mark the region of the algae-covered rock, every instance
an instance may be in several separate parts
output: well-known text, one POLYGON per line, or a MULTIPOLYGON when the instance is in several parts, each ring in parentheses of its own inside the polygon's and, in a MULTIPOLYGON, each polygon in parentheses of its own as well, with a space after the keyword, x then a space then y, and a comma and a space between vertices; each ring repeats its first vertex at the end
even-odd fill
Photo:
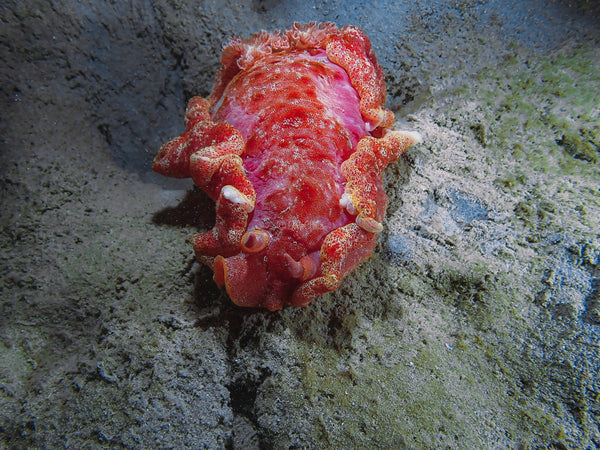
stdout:
POLYGON ((578 133, 569 132, 563 135, 558 142, 564 148, 567 153, 575 158, 594 163, 600 162, 600 142, 598 134, 600 130, 600 125, 592 129, 581 128, 578 133))
POLYGON ((590 2, 368 2, 176 1, 109 2, 7 1, 0 9, 2 32, 0 243, 0 447, 15 448, 597 448, 600 444, 600 174, 599 155, 600 55, 597 8, 590 2), (195 262, 188 236, 213 227, 214 203, 187 183, 168 182, 150 172, 151 161, 160 144, 179 133, 186 99, 210 92, 223 42, 235 35, 247 37, 260 29, 286 29, 295 19, 358 25, 369 37, 387 77, 389 105, 404 128, 418 130, 425 139, 385 173, 385 188, 391 201, 375 255, 344 281, 340 289, 301 309, 289 308, 275 313, 237 308, 216 288, 209 271, 195 262))

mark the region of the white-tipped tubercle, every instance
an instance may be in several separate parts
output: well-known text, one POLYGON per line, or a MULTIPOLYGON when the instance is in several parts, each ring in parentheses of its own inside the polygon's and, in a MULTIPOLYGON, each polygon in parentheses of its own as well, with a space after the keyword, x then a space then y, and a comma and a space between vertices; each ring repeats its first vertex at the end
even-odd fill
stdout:
POLYGON ((227 185, 222 188, 221 192, 224 198, 225 198, 233 203, 246 205, 248 207, 252 208, 252 205, 249 199, 236 188, 230 185, 227 185))

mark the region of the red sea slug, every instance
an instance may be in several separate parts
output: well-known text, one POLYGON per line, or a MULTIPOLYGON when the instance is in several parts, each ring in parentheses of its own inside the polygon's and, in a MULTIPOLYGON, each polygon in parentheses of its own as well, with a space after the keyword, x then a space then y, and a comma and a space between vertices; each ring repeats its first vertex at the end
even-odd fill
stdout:
POLYGON ((195 97, 190 100, 185 115, 185 132, 164 145, 154 160, 153 169, 158 173, 177 178, 189 177, 216 202, 216 225, 210 230, 190 238, 198 260, 212 268, 215 282, 226 289, 235 304, 279 310, 285 305, 304 306, 320 295, 338 288, 342 278, 372 254, 388 200, 382 186, 382 171, 411 145, 419 141, 418 133, 389 130, 394 121, 394 114, 383 107, 386 95, 383 72, 377 62, 369 40, 357 27, 349 26, 339 29, 333 23, 295 25, 289 31, 269 33, 263 31, 246 40, 234 39, 224 48, 221 67, 212 94, 206 99, 195 97))

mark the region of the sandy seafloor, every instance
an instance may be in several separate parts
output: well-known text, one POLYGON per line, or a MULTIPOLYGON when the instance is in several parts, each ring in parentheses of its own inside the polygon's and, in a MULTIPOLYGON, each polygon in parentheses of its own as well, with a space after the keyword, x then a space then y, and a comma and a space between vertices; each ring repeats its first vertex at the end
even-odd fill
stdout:
POLYGON ((598 1, 325 1, 318 3, 295 1, 4 1, 0 7, 1 179, 0 446, 8 448, 437 448, 592 449, 600 446, 600 20, 598 1), (213 284, 210 271, 194 261, 188 236, 212 227, 213 205, 187 181, 175 182, 150 173, 151 160, 162 143, 181 132, 186 99, 210 93, 223 42, 235 35, 248 36, 262 28, 270 30, 312 20, 359 25, 370 37, 388 79, 388 106, 396 113, 400 127, 419 131, 425 140, 387 170, 385 180, 391 203, 375 255, 344 281, 340 289, 303 308, 271 312, 239 309, 213 284))

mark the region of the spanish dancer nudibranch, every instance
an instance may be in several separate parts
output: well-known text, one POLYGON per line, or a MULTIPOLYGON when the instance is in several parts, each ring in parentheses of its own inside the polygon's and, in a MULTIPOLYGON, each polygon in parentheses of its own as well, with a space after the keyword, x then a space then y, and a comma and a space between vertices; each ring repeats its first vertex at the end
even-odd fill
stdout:
POLYGON ((180 178, 189 177, 216 202, 216 222, 212 230, 192 236, 191 240, 197 259, 213 269, 215 282, 226 289, 235 304, 277 310, 285 305, 304 306, 320 295, 338 288, 343 277, 373 253, 387 203, 382 181, 382 171, 411 146, 420 141, 419 133, 390 130, 395 120, 393 113, 384 107, 386 93, 383 73, 375 58, 369 39, 356 27, 313 23, 305 25, 294 24, 288 31, 269 33, 263 31, 246 40, 234 39, 224 49, 214 90, 208 98, 193 97, 188 104, 185 116, 185 132, 161 147, 152 168, 163 175, 180 178))

